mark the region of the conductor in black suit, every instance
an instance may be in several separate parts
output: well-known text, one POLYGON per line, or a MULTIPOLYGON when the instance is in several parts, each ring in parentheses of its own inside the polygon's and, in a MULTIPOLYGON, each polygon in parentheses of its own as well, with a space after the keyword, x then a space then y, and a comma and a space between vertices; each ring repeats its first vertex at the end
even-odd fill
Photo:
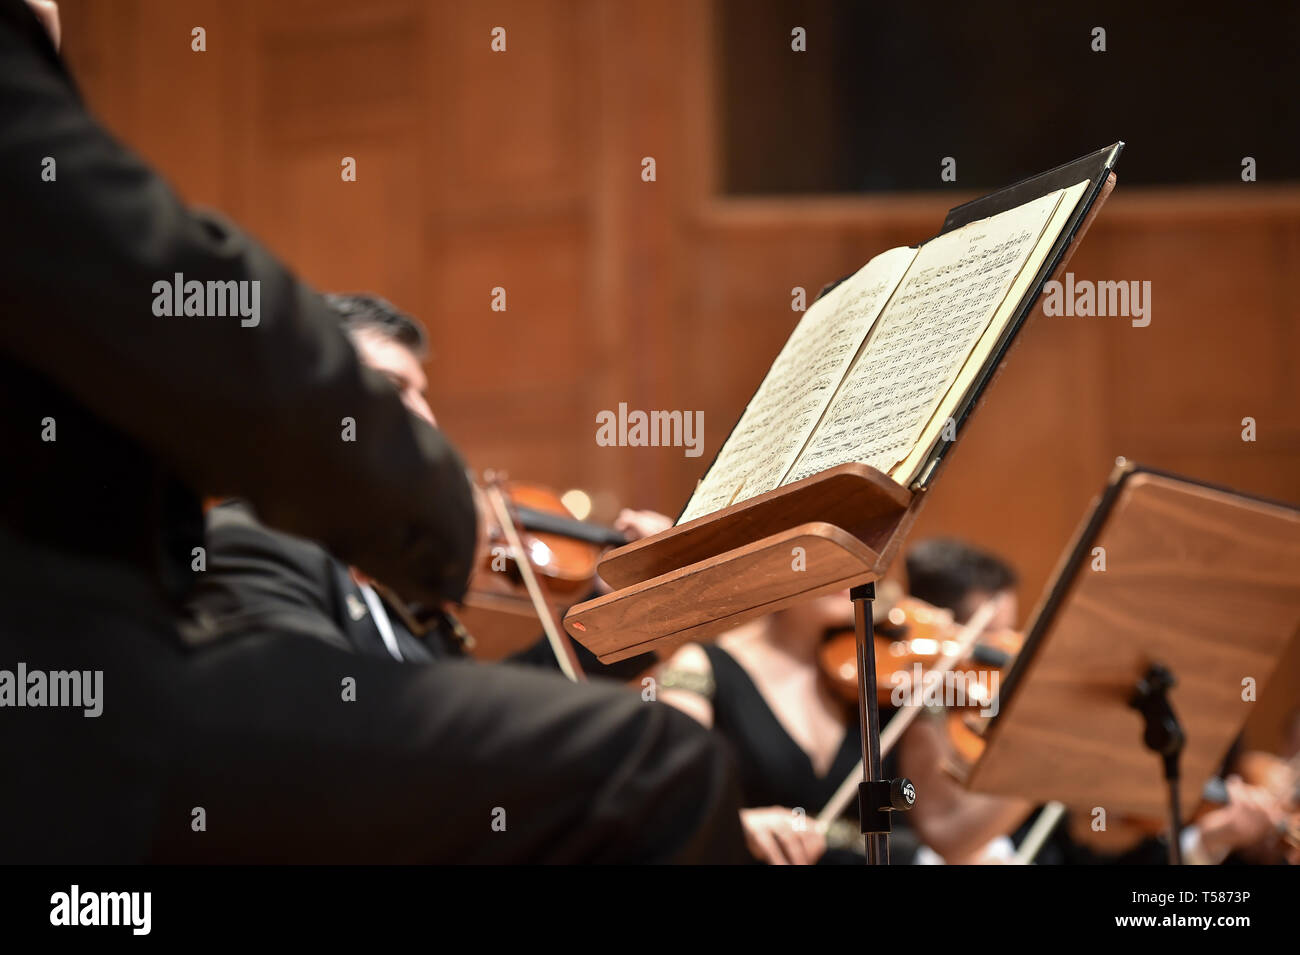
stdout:
POLYGON ((413 599, 432 606, 462 596, 475 550, 476 519, 462 461, 439 432, 409 413, 384 377, 363 368, 325 303, 236 228, 190 213, 146 166, 110 138, 85 112, 47 34, 23 0, 0 0, 0 172, 7 214, 0 249, 0 388, 6 413, 0 419, 0 607, 0 766, 11 785, 0 786, 0 861, 106 862, 144 860, 634 861, 731 859, 742 855, 733 772, 710 737, 684 717, 611 688, 572 686, 547 674, 458 663, 418 667, 345 653, 318 640, 270 628, 225 639, 182 609, 203 543, 199 495, 246 497, 267 523, 310 538, 413 599), (75 672, 103 678, 99 712, 51 702, 48 677, 75 672))

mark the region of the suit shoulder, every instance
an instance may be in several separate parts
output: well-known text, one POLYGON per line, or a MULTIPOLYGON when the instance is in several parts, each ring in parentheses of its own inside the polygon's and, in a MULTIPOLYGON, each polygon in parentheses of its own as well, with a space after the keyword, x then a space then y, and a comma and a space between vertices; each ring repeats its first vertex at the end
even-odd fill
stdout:
POLYGON ((323 547, 312 541, 274 529, 262 523, 248 505, 241 501, 224 502, 209 509, 206 522, 209 557, 217 560, 242 558, 271 560, 280 563, 294 564, 301 571, 311 576, 328 573, 334 560, 323 547))

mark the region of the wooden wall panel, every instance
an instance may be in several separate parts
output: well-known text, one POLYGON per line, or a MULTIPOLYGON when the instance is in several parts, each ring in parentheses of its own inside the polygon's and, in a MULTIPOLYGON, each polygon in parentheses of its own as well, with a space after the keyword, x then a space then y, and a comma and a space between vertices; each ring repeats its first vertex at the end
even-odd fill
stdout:
POLYGON ((272 146, 292 146, 313 143, 340 145, 368 137, 411 136, 423 111, 422 65, 427 54, 421 31, 423 19, 419 3, 393 2, 358 4, 331 0, 325 3, 284 7, 265 5, 256 9, 259 23, 256 51, 266 95, 261 101, 259 120, 272 146))
POLYGON ((434 120, 446 158, 441 214, 452 216, 510 215, 541 207, 581 203, 590 173, 590 158, 584 147, 590 131, 589 77, 590 45, 584 41, 584 5, 576 1, 539 3, 517 0, 503 4, 443 4, 434 21, 441 57, 435 67, 434 120), (494 52, 490 45, 491 31, 498 26, 506 31, 506 52, 494 52))
POLYGON ((431 397, 445 427, 453 434, 466 436, 476 465, 501 468, 524 479, 582 483, 582 464, 594 443, 594 415, 586 415, 586 384, 581 370, 592 350, 584 319, 588 315, 586 231, 580 222, 527 221, 505 229, 470 229, 446 242, 440 256, 439 287, 432 312, 439 320, 429 325, 433 349, 431 397), (490 309, 493 287, 506 289, 506 312, 490 309))
POLYGON ((354 184, 340 181, 340 150, 326 146, 303 146, 280 152, 275 160, 265 163, 256 193, 261 196, 260 207, 276 223, 267 238, 273 246, 291 259, 308 281, 323 289, 345 291, 372 289, 414 311, 427 301, 427 252, 418 240, 423 223, 418 203, 412 203, 412 192, 419 195, 420 157, 411 147, 394 141, 350 150, 358 162, 358 179, 354 184), (375 221, 382 221, 382 228, 374 228, 375 221))

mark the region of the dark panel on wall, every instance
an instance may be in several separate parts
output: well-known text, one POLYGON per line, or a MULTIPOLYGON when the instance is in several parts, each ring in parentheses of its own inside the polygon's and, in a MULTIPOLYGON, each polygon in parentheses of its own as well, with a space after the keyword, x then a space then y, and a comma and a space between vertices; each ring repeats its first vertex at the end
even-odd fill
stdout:
POLYGON ((1300 43, 1300 5, 1280 1, 1231 7, 1209 2, 1139 4, 1110 0, 1072 7, 1001 0, 976 4, 871 4, 844 0, 718 0, 717 50, 723 113, 722 181, 731 194, 862 192, 955 188, 988 190, 1121 139, 1131 143, 1122 163, 1126 184, 1240 183, 1243 156, 1256 158, 1261 181, 1300 180, 1300 105, 1295 96, 1294 55, 1300 43), (955 157, 958 187, 939 179, 942 158, 955 157), (798 25, 807 30, 807 52, 791 51, 791 31, 798 25), (1105 29, 1106 52, 1093 52, 1093 29, 1105 29))

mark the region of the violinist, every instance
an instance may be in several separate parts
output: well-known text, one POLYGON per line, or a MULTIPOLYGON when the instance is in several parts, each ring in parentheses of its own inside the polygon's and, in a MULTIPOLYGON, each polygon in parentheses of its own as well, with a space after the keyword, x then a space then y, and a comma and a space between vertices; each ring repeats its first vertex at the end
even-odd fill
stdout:
MULTIPOLYGON (((217 504, 207 512, 206 571, 198 576, 190 607, 216 632, 227 636, 272 625, 282 632, 304 634, 353 653, 419 663, 463 655, 468 636, 446 612, 432 615, 430 627, 416 627, 396 600, 313 541, 271 529, 259 521, 248 504, 232 500, 217 504)), ((364 364, 384 375, 411 413, 436 427, 436 420, 426 398, 427 380, 421 364, 427 348, 424 330, 416 321, 376 295, 326 295, 325 300, 338 317, 364 364)))
MULTIPOLYGON (((912 811, 910 821, 923 835, 927 849, 919 853, 919 862, 988 862, 1011 856, 1010 836, 1033 808, 1023 800, 977 793, 961 787, 942 767, 952 752, 945 712, 938 709, 915 721, 900 742, 900 772, 913 780, 922 796, 912 811)), ((1013 568, 999 558, 955 539, 936 538, 916 542, 904 556, 909 595, 934 607, 950 611, 956 624, 966 624, 979 607, 992 600, 996 609, 984 632, 1006 631, 1014 626, 1018 613, 1015 589, 1018 578, 1013 568)))
MULTIPOLYGON (((411 608, 386 589, 334 557, 316 543, 271 529, 259 522, 247 503, 227 500, 212 507, 207 513, 206 572, 200 576, 191 603, 221 633, 244 632, 273 622, 283 630, 308 635, 359 654, 415 663, 463 656, 472 639, 449 607, 438 607, 414 620, 411 608)), ((427 379, 421 363, 427 355, 426 334, 419 322, 376 295, 330 295, 324 298, 337 315, 363 362, 386 377, 411 413, 436 426, 436 418, 426 399, 427 379)), ((670 521, 652 512, 624 510, 615 525, 629 540, 658 531, 670 521)), ((543 638, 531 648, 512 657, 516 662, 555 667, 555 657, 543 638)), ((584 669, 595 674, 605 671, 592 654, 578 651, 584 669)), ((482 528, 490 523, 480 489, 474 488, 482 528)), ((470 586, 484 567, 482 539, 470 586)))
MULTIPOLYGON (((857 826, 833 826, 823 835, 812 821, 858 762, 861 753, 857 709, 836 695, 818 664, 819 651, 829 633, 852 626, 852 608, 846 591, 776 613, 723 634, 713 645, 688 644, 677 651, 659 672, 659 699, 684 710, 728 739, 740 765, 745 804, 741 819, 752 855, 771 864, 864 861, 857 826), (827 853, 827 834, 836 847, 827 853)), ((924 847, 950 861, 978 861, 987 843, 1013 829, 1032 807, 1025 803, 965 792, 941 771, 942 748, 920 719, 903 736, 896 751, 886 756, 885 775, 908 775, 922 794, 912 811, 895 819, 890 858, 896 864, 912 862, 924 847)), ((918 557, 907 564, 924 596, 950 602, 967 616, 985 601, 996 600, 998 609, 990 629, 1014 620, 1014 574, 1003 563, 959 544, 917 544, 918 557)), ((876 611, 883 616, 888 610, 883 587, 876 611)), ((892 714, 881 712, 882 727, 892 714)))
MULTIPOLYGON (((1239 772, 1234 754, 1229 756, 1220 774, 1207 784, 1207 790, 1217 791, 1213 802, 1205 802, 1181 831, 1180 842, 1183 865, 1194 865, 1295 863, 1300 860, 1300 830, 1285 808, 1284 801, 1255 779, 1239 772)), ((1094 831, 1086 814, 1069 813, 1035 860, 1041 864, 1092 865, 1161 865, 1169 863, 1167 827, 1163 820, 1148 821, 1120 817, 1109 819, 1107 829, 1094 831)))
MULTIPOLYGON (((918 719, 901 741, 901 772, 914 780, 923 796, 913 810, 911 822, 925 834, 929 848, 921 850, 919 861, 994 861, 1009 858, 1012 835, 1031 808, 1021 800, 972 792, 961 788, 945 771, 934 771, 949 757, 952 743, 942 719, 918 719)), ((911 594, 931 605, 951 610, 957 622, 965 622, 984 601, 994 598, 999 608, 986 630, 1009 629, 1016 621, 1015 572, 1000 559, 955 540, 936 539, 919 542, 906 554, 905 565, 911 594)), ((1224 780, 1224 802, 1184 828, 1181 841, 1185 863, 1217 864, 1236 851, 1248 851, 1272 839, 1282 815, 1265 791, 1233 773, 1224 780)), ((1041 864, 1164 864, 1169 856, 1161 837, 1139 833, 1121 848, 1096 846, 1093 834, 1067 824, 1057 829, 1036 860, 1041 864)))
MULTIPOLYGON (((657 673, 658 699, 687 713, 725 738, 735 753, 740 770, 745 809, 740 812, 747 844, 753 857, 770 864, 862 863, 861 838, 841 840, 828 852, 827 839, 815 826, 814 818, 861 757, 860 731, 856 711, 837 697, 822 679, 816 655, 828 631, 852 623, 851 606, 846 591, 785 609, 723 633, 713 644, 688 644, 678 649, 657 673)), ((896 829, 892 851, 895 862, 907 859, 906 835, 896 829)))
MULTIPOLYGON (((225 502, 208 513, 208 566, 190 606, 210 630, 211 638, 220 642, 257 639, 268 630, 311 638, 358 656, 421 667, 455 667, 455 679, 469 690, 487 676, 491 693, 497 691, 493 673, 500 673, 501 690, 520 679, 525 696, 517 706, 501 706, 491 738, 444 739, 430 766, 449 765, 473 753, 472 763, 492 768, 494 749, 516 739, 549 740, 535 747, 524 770, 560 773, 559 784, 575 770, 546 755, 560 745, 554 716, 538 718, 540 711, 579 714, 567 696, 580 690, 557 678, 512 667, 459 663, 467 636, 448 610, 415 621, 400 600, 325 551, 319 544, 265 527, 245 504, 225 502)), ((666 847, 650 849, 612 836, 598 848, 601 827, 583 822, 588 809, 573 801, 572 834, 562 848, 541 849, 533 842, 544 830, 529 827, 528 819, 544 807, 533 799, 497 797, 508 813, 508 832, 518 825, 526 842, 513 848, 493 844, 485 820, 479 842, 455 847, 436 857, 451 861, 480 858, 576 861, 588 858, 631 859, 674 858, 684 847, 699 860, 729 861, 740 843, 726 832, 736 824, 714 826, 711 819, 729 799, 725 763, 716 752, 706 756, 691 739, 679 736, 680 725, 646 728, 664 736, 662 756, 634 757, 653 788, 673 781, 689 788, 703 784, 701 807, 684 807, 674 794, 660 807, 627 805, 629 817, 641 816, 669 840, 666 847)), ((434 423, 425 395, 426 381, 421 365, 426 339, 419 323, 374 295, 326 296, 364 363, 385 376, 414 415, 434 423)), ((658 711, 619 689, 597 704, 602 712, 585 714, 584 727, 602 736, 633 712, 659 720, 658 711)), ((582 776, 596 780, 627 762, 607 736, 583 756, 582 776)), ((447 792, 449 812, 458 813, 462 802, 474 803, 470 793, 447 792)), ((627 513, 623 522, 630 532, 646 524, 647 514, 627 513)), ((506 786, 514 770, 502 764, 490 775, 506 786)), ((382 845, 366 848, 372 858, 384 858, 387 851, 382 845)), ((567 798, 552 792, 547 813, 567 798)), ((445 718, 470 717, 448 705, 445 718)), ((482 566, 486 535, 480 535, 478 566, 482 566)), ((396 736, 391 743, 398 751, 406 744, 396 736)), ((624 725, 622 740, 635 746, 624 725)))

